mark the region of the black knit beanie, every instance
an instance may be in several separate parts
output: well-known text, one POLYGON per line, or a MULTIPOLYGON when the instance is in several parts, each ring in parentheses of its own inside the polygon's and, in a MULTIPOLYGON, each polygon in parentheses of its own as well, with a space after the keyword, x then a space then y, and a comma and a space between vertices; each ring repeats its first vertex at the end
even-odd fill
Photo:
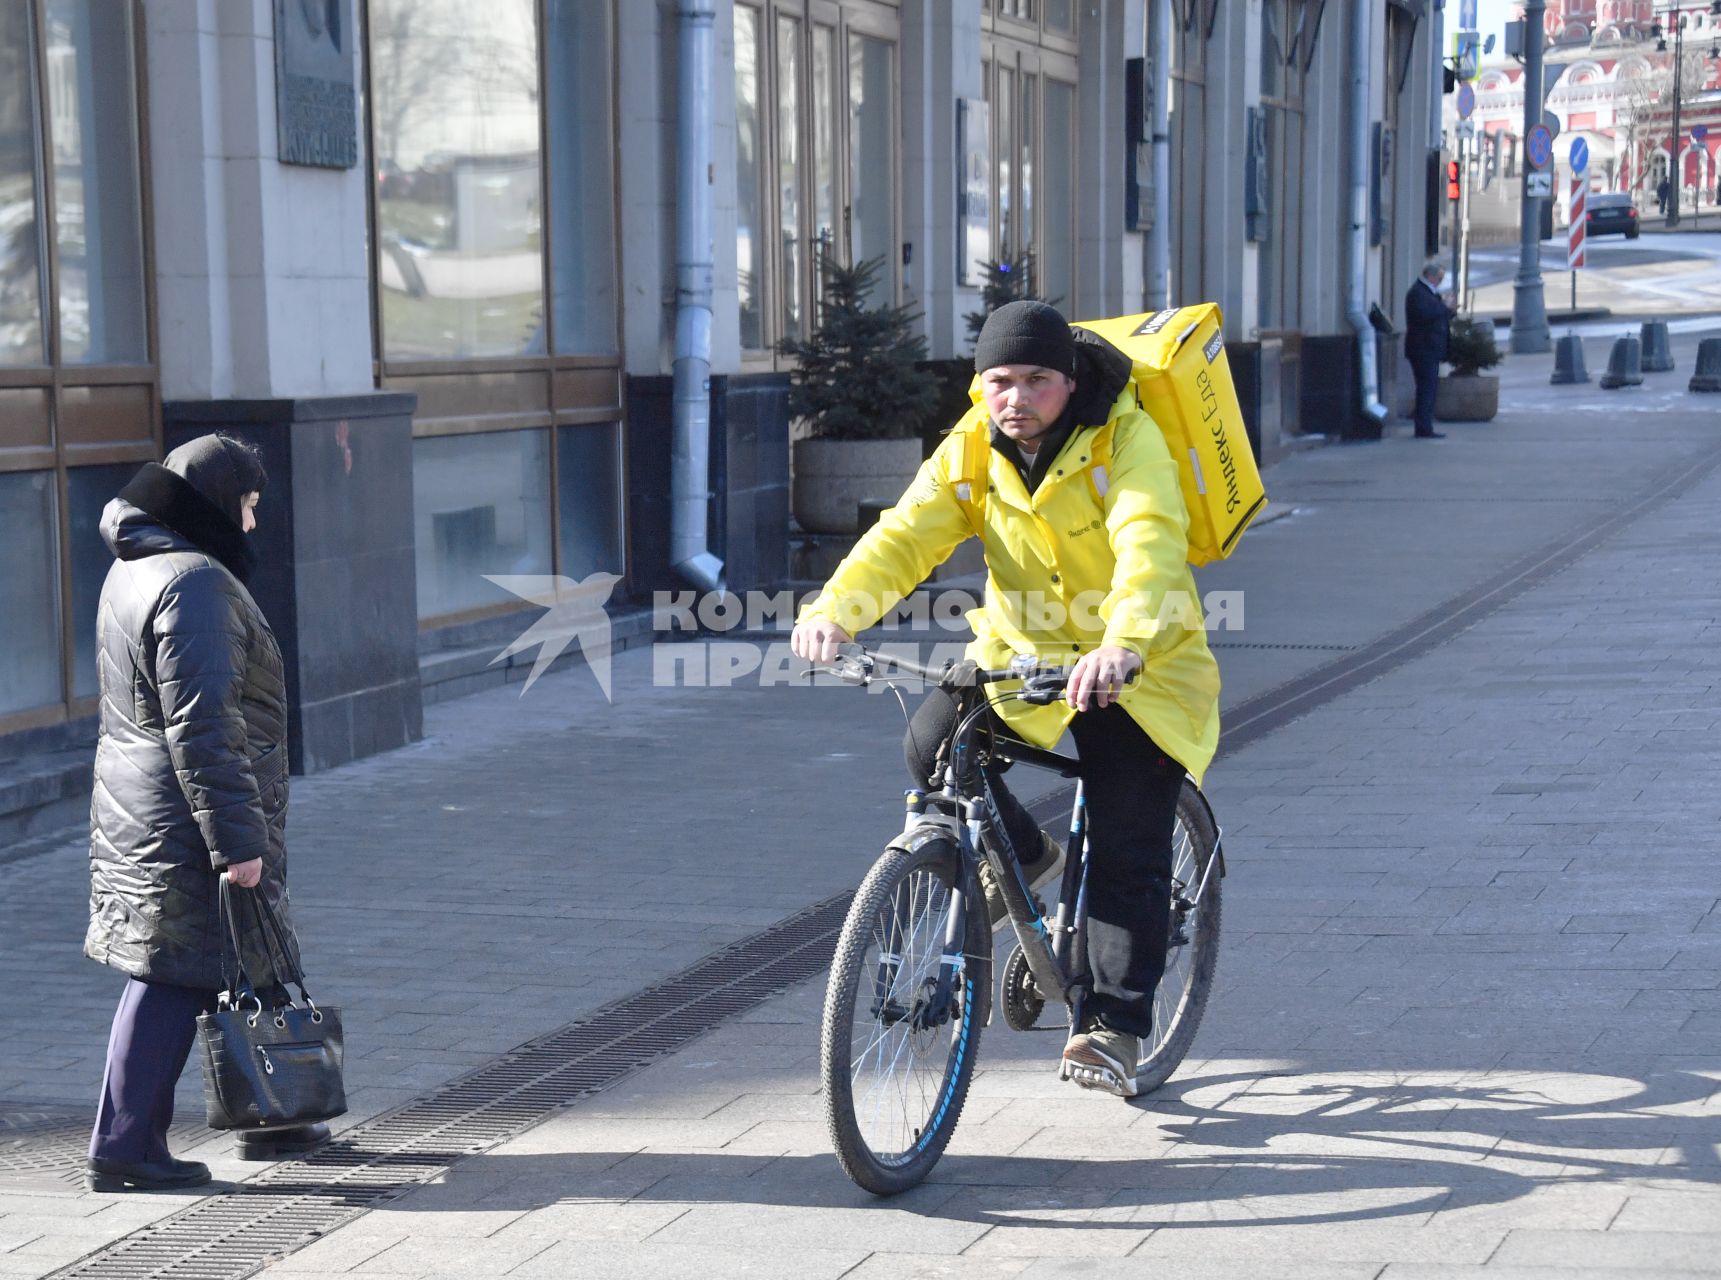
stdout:
POLYGON ((1075 368, 1075 346, 1070 326, 1055 308, 1042 302, 1024 300, 1007 303, 991 313, 985 322, 976 345, 975 366, 977 373, 1002 365, 1022 364, 1040 366, 1073 376, 1075 368))

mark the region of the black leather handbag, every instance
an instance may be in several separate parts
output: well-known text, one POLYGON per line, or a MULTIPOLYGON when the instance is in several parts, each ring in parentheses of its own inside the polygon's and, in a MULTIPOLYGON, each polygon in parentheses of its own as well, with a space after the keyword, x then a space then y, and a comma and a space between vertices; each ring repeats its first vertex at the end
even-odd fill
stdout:
POLYGON ((198 1016, 198 1030, 209 1127, 217 1129, 269 1129, 304 1125, 337 1117, 347 1110, 342 1072, 344 1044, 340 1009, 318 1007, 311 1001, 278 919, 262 894, 245 893, 273 972, 268 987, 259 986, 244 969, 233 889, 224 875, 219 886, 220 925, 222 932, 224 989, 214 1011, 198 1016), (292 1001, 287 984, 298 987, 299 1002, 292 1001))

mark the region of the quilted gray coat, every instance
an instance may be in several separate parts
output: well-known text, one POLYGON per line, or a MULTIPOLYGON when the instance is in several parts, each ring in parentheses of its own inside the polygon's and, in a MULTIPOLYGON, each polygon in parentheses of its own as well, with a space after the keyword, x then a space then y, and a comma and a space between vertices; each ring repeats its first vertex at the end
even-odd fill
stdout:
MULTIPOLYGON (((293 967, 298 963, 286 892, 287 716, 282 655, 260 610, 229 564, 248 571, 242 534, 183 477, 153 465, 106 507, 99 528, 115 558, 101 593, 98 616, 100 725, 91 813, 91 901, 85 955, 139 979, 210 990, 223 988, 217 878, 222 867, 261 857, 265 866, 260 887, 283 925, 293 967)), ((247 969, 261 985, 269 971, 249 894, 236 892, 247 969)))

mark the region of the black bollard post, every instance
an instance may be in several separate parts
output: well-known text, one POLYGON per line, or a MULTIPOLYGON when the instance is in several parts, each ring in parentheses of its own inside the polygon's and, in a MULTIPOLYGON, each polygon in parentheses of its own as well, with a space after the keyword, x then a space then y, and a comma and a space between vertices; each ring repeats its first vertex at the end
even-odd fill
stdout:
POLYGON ((1581 338, 1574 334, 1568 334, 1557 339, 1555 366, 1549 382, 1554 385, 1588 383, 1590 379, 1585 364, 1581 338))
POLYGON ((1616 389, 1621 387, 1641 385, 1643 378, 1641 368, 1641 346, 1638 338, 1630 336, 1617 337, 1610 354, 1608 367, 1600 379, 1599 384, 1603 389, 1616 389))
POLYGON ((1721 338, 1705 338, 1700 341, 1694 374, 1689 383, 1689 390, 1693 392, 1721 392, 1721 338))
POLYGON ((1675 365, 1671 354, 1669 331, 1665 321, 1656 320, 1643 323, 1640 330, 1641 352, 1641 367, 1643 372, 1662 372, 1674 370, 1675 365))

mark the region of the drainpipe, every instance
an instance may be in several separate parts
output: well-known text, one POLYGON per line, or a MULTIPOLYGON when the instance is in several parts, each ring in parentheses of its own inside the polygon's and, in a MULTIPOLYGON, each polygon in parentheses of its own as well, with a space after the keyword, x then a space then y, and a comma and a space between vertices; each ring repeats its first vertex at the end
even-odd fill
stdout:
POLYGON ((1171 306, 1170 225, 1169 69, 1172 43, 1172 0, 1150 0, 1148 59, 1152 74, 1151 166, 1153 193, 1152 226, 1147 243, 1147 307, 1156 311, 1171 306))
POLYGON ((676 312, 673 407, 671 560, 677 573, 698 588, 708 591, 723 589, 724 564, 710 552, 707 541, 709 504, 710 379, 713 279, 711 106, 715 0, 678 0, 679 21, 676 312))
POLYGON ((1370 181, 1370 74, 1371 12, 1374 0, 1352 0, 1349 82, 1350 112, 1350 218, 1348 228, 1347 319, 1357 335, 1362 413, 1378 426, 1386 422, 1387 410, 1379 398, 1376 339, 1367 311, 1368 201, 1370 181))

